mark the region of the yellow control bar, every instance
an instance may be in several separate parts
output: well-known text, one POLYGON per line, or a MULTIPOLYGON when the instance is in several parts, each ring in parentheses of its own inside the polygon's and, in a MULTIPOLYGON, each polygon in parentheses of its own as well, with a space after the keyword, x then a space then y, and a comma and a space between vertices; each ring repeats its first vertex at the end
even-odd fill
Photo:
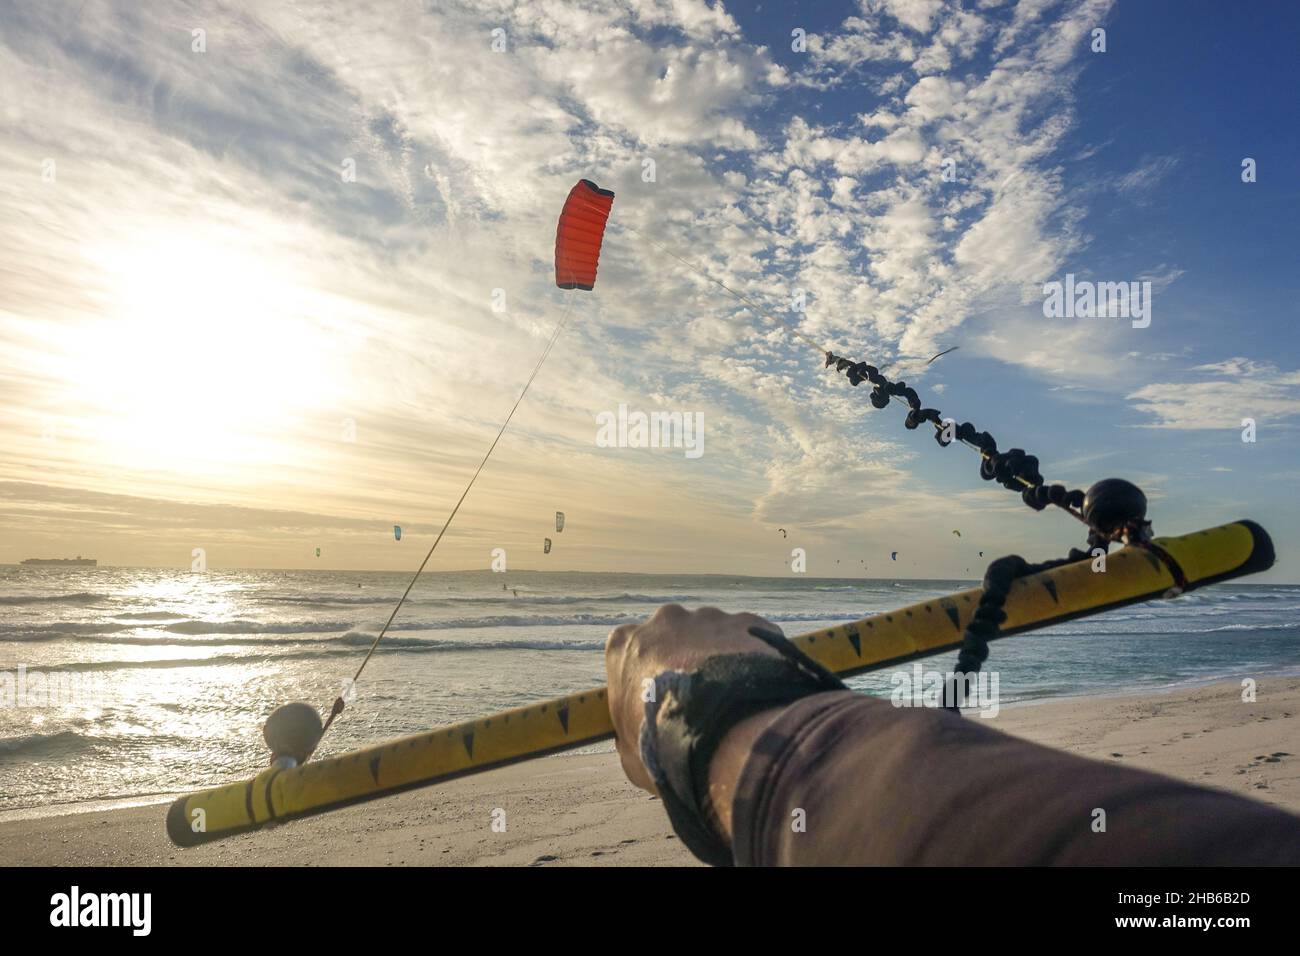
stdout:
MULTIPOLYGON (((425 732, 285 770, 269 768, 254 778, 177 798, 167 814, 167 833, 174 843, 187 847, 252 829, 268 822, 304 816, 610 738, 613 732, 603 686, 425 732)), ((1106 557, 1104 573, 1094 572, 1092 561, 1081 561, 1018 580, 1013 585, 1004 608, 1008 617, 997 636, 1003 637, 1166 595, 1176 584, 1166 560, 1152 548, 1128 547, 1106 557)), ((957 648, 982 593, 976 588, 793 638, 799 648, 842 677, 957 648)), ((1241 521, 1182 536, 1158 539, 1153 543, 1179 566, 1189 589, 1266 570, 1274 561, 1273 545, 1266 532, 1252 521, 1241 521)))

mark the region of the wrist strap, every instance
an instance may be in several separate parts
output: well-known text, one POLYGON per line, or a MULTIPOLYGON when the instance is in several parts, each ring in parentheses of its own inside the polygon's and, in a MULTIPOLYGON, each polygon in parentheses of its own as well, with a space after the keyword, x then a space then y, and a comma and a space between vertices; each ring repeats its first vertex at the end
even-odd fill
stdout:
POLYGON ((698 859, 715 866, 733 866, 732 847, 712 827, 706 814, 709 765, 723 737, 740 721, 763 710, 786 705, 811 694, 844 689, 844 683, 776 631, 755 627, 748 632, 781 653, 780 657, 756 653, 728 654, 707 659, 695 672, 668 671, 655 677, 653 698, 646 703, 639 744, 641 759, 658 790, 676 834, 698 859))

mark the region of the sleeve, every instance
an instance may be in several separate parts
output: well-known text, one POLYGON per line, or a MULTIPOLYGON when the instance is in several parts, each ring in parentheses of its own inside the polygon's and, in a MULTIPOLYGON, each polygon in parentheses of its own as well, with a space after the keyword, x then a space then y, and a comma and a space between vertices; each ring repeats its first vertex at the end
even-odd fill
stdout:
POLYGON ((758 739, 741 773, 733 803, 733 851, 737 865, 1084 865, 1300 865, 1300 818, 1253 800, 1121 766, 1090 760, 1018 739, 942 710, 894 707, 889 700, 840 691, 808 696, 785 709, 758 739))

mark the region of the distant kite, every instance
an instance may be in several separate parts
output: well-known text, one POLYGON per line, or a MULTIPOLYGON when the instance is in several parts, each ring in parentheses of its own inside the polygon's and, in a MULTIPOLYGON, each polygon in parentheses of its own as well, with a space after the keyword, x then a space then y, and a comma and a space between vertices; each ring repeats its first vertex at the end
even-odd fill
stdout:
POLYGON ((315 556, 319 558, 321 553, 321 549, 319 547, 315 549, 315 556))
POLYGON ((783 535, 783 539, 788 537, 786 530, 782 528, 778 528, 778 531, 783 535))
POLYGON ((394 525, 394 534, 395 540, 400 541, 402 536, 402 529, 400 525, 394 525))
POLYGON ((552 546, 552 542, 550 538, 544 538, 544 554, 549 554, 551 550, 552 546))
POLYGON ((555 518, 556 532, 558 533, 563 531, 565 523, 565 516, 563 512, 557 511, 555 514, 555 518))
POLYGON ((894 551, 895 552, 891 552, 891 560, 892 560, 896 561, 898 552, 894 551))
POLYGON ((981 558, 983 555, 983 551, 979 551, 978 553, 981 558))
POLYGON ((959 530, 953 529, 952 533, 958 537, 962 536, 959 530))
POLYGON ((930 364, 938 358, 953 351, 957 350, 960 346, 954 346, 935 355, 927 361, 926 365, 930 364))

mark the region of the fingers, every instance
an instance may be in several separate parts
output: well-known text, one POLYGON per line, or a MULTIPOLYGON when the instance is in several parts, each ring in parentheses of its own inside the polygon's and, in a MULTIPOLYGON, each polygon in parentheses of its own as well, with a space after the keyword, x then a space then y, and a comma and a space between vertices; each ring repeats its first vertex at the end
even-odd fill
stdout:
POLYGON ((616 748, 626 774, 635 785, 649 789, 649 777, 640 762, 639 753, 640 726, 643 718, 637 707, 639 699, 635 683, 636 677, 634 641, 638 625, 627 624, 614 628, 607 637, 605 651, 608 691, 607 696, 612 724, 614 728, 616 748))
POLYGON ((657 609, 645 623, 621 625, 611 630, 604 645, 611 721, 615 729, 616 747, 626 773, 634 784, 653 791, 653 785, 640 760, 639 743, 645 708, 643 689, 647 682, 666 671, 694 672, 713 656, 738 653, 777 654, 776 650, 748 633, 750 627, 758 627, 781 633, 780 628, 761 616, 750 613, 731 614, 715 607, 704 607, 690 611, 678 604, 666 604, 657 609))
POLYGON ((657 789, 639 756, 639 748, 635 750, 619 745, 617 750, 624 773, 632 784, 651 793, 658 795, 657 789))
POLYGON ((618 626, 611 631, 606 641, 606 654, 607 658, 612 654, 620 654, 626 651, 638 631, 649 629, 657 632, 671 630, 692 614, 678 604, 667 604, 658 608, 644 624, 627 624, 618 626))
POLYGON ((758 627, 785 636, 783 629, 762 617, 748 612, 742 612, 731 616, 746 634, 751 627, 758 627))
MULTIPOLYGON (((692 614, 680 605, 675 603, 669 603, 659 607, 649 621, 663 623, 677 621, 692 614)), ((718 610, 711 608, 706 608, 700 610, 718 610)))
POLYGON ((625 660, 636 660, 649 656, 663 668, 671 668, 674 664, 697 663, 701 655, 742 650, 761 652, 762 645, 746 646, 754 640, 748 637, 749 628, 757 626, 780 634, 784 633, 781 628, 761 616, 746 612, 732 614, 711 606, 689 611, 676 603, 659 607, 646 622, 640 625, 628 624, 614 628, 607 637, 605 648, 607 670, 611 673, 623 667, 625 660))
POLYGON ((624 624, 613 629, 607 637, 605 645, 605 652, 607 661, 613 656, 618 656, 623 653, 637 626, 633 624, 624 624))

